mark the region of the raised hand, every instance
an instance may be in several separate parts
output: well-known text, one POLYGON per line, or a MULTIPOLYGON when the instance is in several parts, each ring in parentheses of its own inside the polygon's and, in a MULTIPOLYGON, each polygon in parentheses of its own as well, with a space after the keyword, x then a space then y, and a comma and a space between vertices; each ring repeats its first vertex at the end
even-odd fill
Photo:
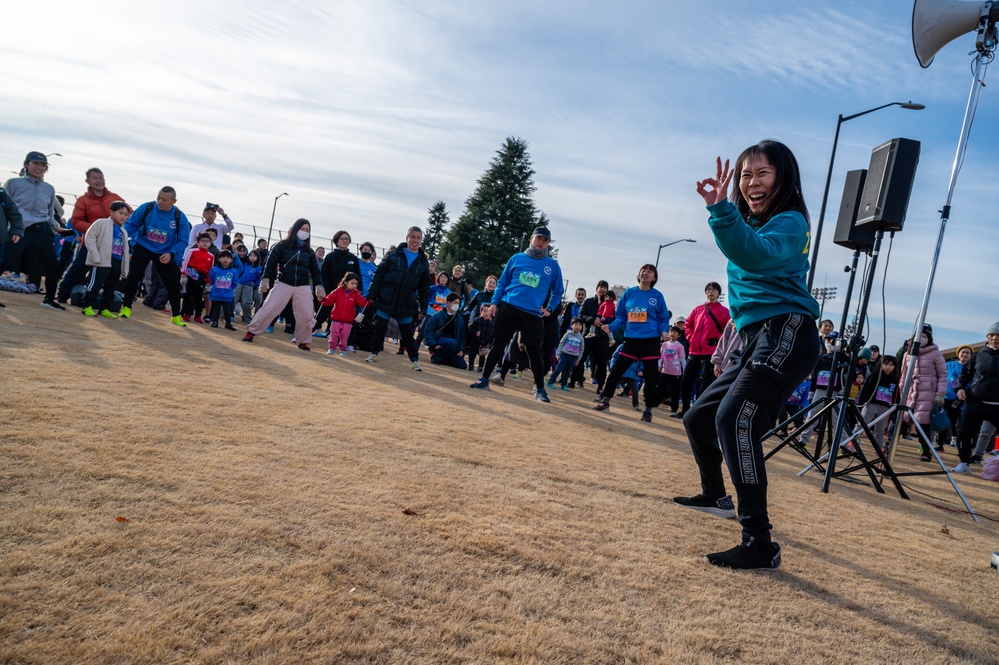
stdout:
POLYGON ((728 190, 734 171, 730 169, 730 163, 727 159, 723 166, 720 156, 716 158, 716 174, 714 178, 707 178, 696 183, 696 192, 701 195, 706 205, 712 205, 728 198, 728 190))

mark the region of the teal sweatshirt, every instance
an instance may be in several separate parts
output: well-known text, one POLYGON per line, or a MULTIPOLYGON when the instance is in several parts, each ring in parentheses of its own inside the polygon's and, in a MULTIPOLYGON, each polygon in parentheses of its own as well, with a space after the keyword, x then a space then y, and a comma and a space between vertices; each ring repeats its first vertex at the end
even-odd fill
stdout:
POLYGON ((728 307, 738 329, 777 316, 795 312, 818 318, 819 304, 809 294, 806 281, 809 267, 810 233, 808 223, 801 213, 794 211, 779 213, 763 224, 754 219, 747 223, 732 202, 727 200, 708 206, 709 225, 715 237, 716 244, 728 260, 728 307))

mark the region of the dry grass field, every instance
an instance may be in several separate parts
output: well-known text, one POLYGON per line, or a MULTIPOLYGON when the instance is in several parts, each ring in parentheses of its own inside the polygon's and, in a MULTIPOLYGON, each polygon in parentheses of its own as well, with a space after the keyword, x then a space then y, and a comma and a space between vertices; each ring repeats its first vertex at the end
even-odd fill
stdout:
MULTIPOLYGON (((4 294, 0 322, 0 663, 999 663, 999 578, 987 564, 999 544, 999 485, 971 476, 958 481, 983 519, 975 525, 943 477, 908 479, 913 501, 840 480, 822 495, 819 475, 795 476, 804 461, 787 450, 770 461, 772 519, 785 557, 779 572, 732 572, 709 567, 700 556, 737 543, 738 524, 674 507, 671 496, 697 491, 697 477, 680 423, 660 411, 648 426, 619 398, 605 415, 592 412, 591 394, 555 392, 551 406, 533 402, 527 380, 481 395, 468 389, 471 373, 429 366, 420 375, 389 350, 377 365, 298 351, 280 331, 244 345, 240 334, 201 326, 173 328, 165 316, 138 305, 133 320, 95 320, 39 307, 40 297, 4 294)), ((899 470, 918 470, 914 449, 897 455, 899 470)))

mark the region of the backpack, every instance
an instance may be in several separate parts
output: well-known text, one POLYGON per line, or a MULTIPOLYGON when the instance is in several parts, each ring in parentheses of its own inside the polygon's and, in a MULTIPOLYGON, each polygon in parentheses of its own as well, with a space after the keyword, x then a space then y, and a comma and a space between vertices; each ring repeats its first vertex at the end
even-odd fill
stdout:
MULTIPOLYGON (((155 202, 148 202, 145 207, 139 221, 141 232, 139 236, 145 236, 146 232, 145 222, 152 209, 152 206, 156 205, 155 202)), ((179 230, 180 210, 175 205, 174 207, 175 244, 179 239, 179 230)))

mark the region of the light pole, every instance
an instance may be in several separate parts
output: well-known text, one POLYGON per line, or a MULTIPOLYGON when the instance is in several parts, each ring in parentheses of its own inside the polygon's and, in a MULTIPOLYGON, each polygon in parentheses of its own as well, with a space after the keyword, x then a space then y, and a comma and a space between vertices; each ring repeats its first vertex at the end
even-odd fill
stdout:
POLYGON ((59 153, 55 152, 54 153, 50 153, 46 154, 46 157, 54 156, 58 156, 61 157, 63 156, 59 153))
POLYGON ((683 239, 675 241, 668 243, 659 245, 655 266, 658 273, 658 265, 662 249, 681 242, 687 242, 696 243, 696 240, 692 239, 683 239))
POLYGON ((812 296, 820 303, 820 313, 819 318, 821 321, 824 310, 825 303, 829 300, 835 299, 836 295, 837 287, 822 287, 812 289, 811 292, 812 296))
POLYGON ((267 243, 268 249, 270 249, 271 243, 271 235, 274 223, 275 216, 276 210, 276 206, 278 199, 284 196, 290 195, 286 192, 275 197, 274 202, 272 209, 272 213, 267 239, 267 243))
POLYGON ((829 166, 818 221, 815 232, 812 236, 813 249, 810 269, 807 282, 807 289, 812 290, 821 236, 836 152, 841 125, 845 122, 891 106, 898 106, 905 109, 914 110, 922 110, 926 106, 909 101, 905 103, 899 102, 893 102, 847 116, 839 115, 836 127, 829 166))

